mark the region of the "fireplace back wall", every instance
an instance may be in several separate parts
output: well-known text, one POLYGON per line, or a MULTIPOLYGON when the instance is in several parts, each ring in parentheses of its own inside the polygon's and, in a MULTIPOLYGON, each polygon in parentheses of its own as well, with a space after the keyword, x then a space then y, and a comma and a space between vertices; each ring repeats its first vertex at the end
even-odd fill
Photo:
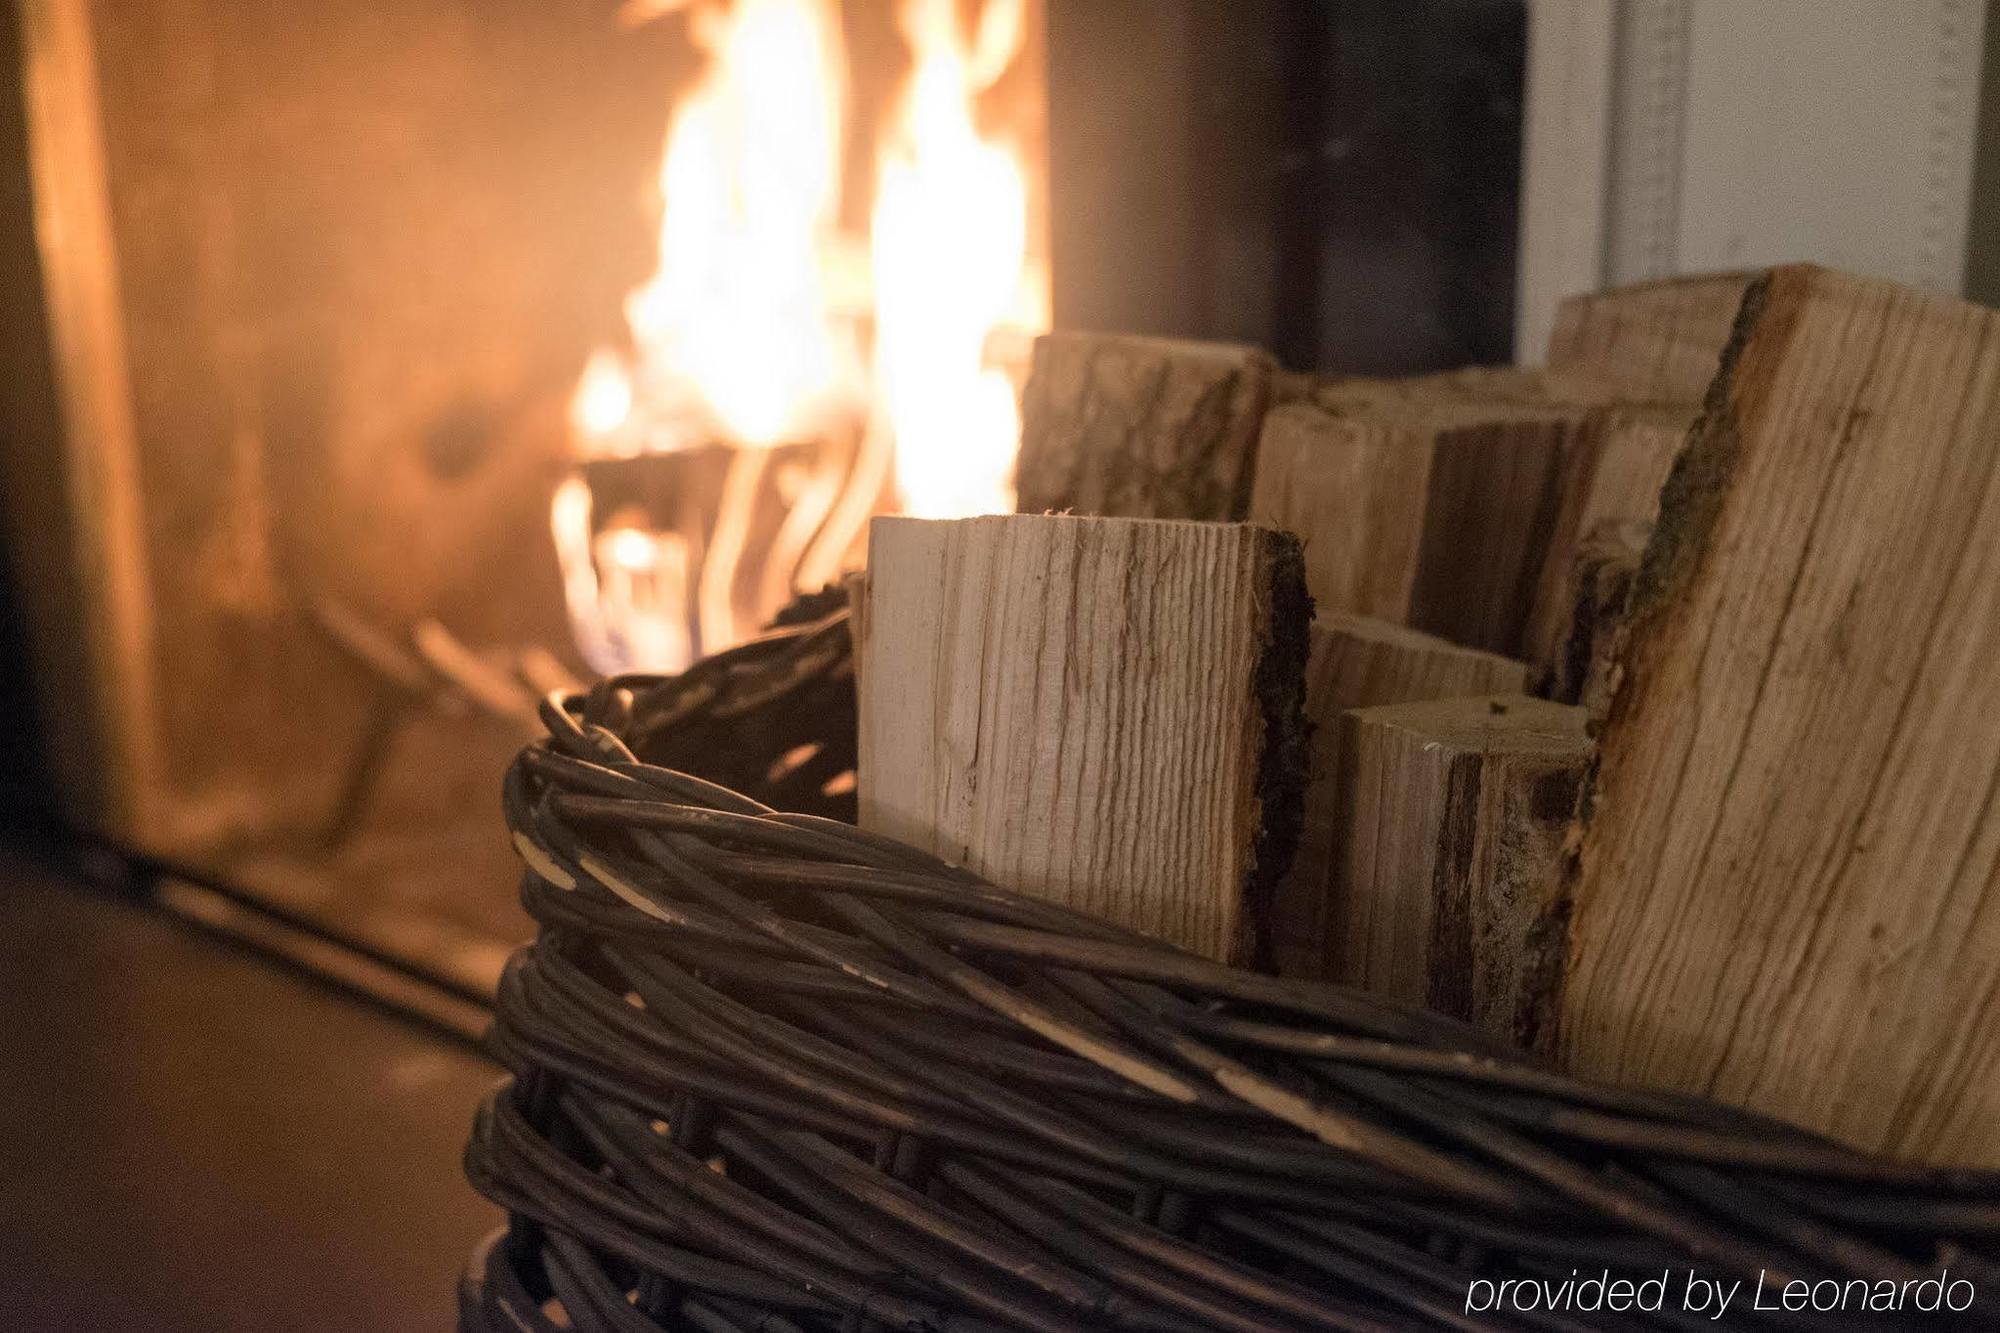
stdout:
POLYGON ((10 540, 64 819, 248 883, 396 946, 517 934, 506 851, 489 833, 498 775, 521 731, 476 709, 434 707, 366 649, 432 620, 468 646, 535 644, 566 655, 568 632, 548 537, 547 500, 565 462, 567 394, 589 346, 616 331, 620 299, 653 262, 643 185, 657 160, 664 108, 695 68, 694 53, 669 24, 622 31, 614 4, 459 3, 454 0, 300 9, 175 0, 130 5, 34 0, 17 7, 21 60, 12 63, 23 151, 7 160, 31 172, 47 323, 47 409, 10 412, 10 540))

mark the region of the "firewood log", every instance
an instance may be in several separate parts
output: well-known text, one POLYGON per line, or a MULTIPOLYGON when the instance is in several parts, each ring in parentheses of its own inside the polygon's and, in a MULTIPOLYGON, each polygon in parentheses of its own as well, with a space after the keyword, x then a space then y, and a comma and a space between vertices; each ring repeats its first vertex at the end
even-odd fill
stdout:
POLYGON ((1592 719, 1603 719, 1615 691, 1631 593, 1651 526, 1629 520, 1612 520, 1596 526, 1576 547, 1560 601, 1570 607, 1563 632, 1556 638, 1536 676, 1536 693, 1555 701, 1582 706, 1592 719))
POLYGON ((1407 617, 1432 455, 1426 438, 1372 421, 1357 422, 1308 401, 1277 407, 1265 418, 1258 446, 1255 484, 1250 509, 1252 520, 1298 534, 1304 544, 1309 586, 1319 608, 1403 622, 1407 617))
POLYGON ((1672 475, 1638 581, 1577 868, 1561 1051, 1581 1073, 1674 1086, 1757 1107, 1865 1148, 1936 1161, 2000 1166, 2000 670, 2000 313, 1803 265, 1779 269, 1753 284, 1706 410, 1672 475))
POLYGON ((1693 415, 1689 406, 1633 402, 1624 388, 1583 368, 1558 372, 1499 368, 1393 380, 1355 380, 1326 384, 1268 412, 1259 445, 1251 518, 1298 533, 1305 543, 1309 585, 1321 608, 1390 619, 1464 644, 1546 665, 1568 622, 1567 584, 1577 542, 1591 527, 1610 519, 1651 520, 1659 489, 1693 415))
POLYGON ((1269 412, 1260 437, 1251 519, 1297 533, 1305 544, 1309 587, 1322 608, 1401 622, 1466 645, 1516 657, 1523 652, 1552 551, 1564 570, 1578 521, 1603 509, 1651 508, 1651 496, 1633 501, 1640 433, 1613 424, 1652 418, 1644 409, 1615 408, 1616 395, 1597 380, 1506 369, 1333 385, 1269 412))
POLYGON ((1037 338, 1023 398, 1022 446, 1017 467, 1018 509, 1024 513, 1067 510, 1089 515, 1213 520, 1242 519, 1246 510, 1254 447, 1277 367, 1268 356, 1248 346, 1056 331, 1037 338))
POLYGON ((1329 906, 1328 971, 1333 977, 1476 1022, 1494 1035, 1532 1047, 1547 1046, 1549 1004, 1564 963, 1567 918, 1561 850, 1592 750, 1581 709, 1516 695, 1425 701, 1356 710, 1343 717, 1335 850, 1329 906))
POLYGON ((942 523, 883 517, 872 524, 859 671, 859 800, 862 826, 890 834, 1020 891, 1051 898, 1222 960, 1247 961, 1268 953, 1264 907, 1297 839, 1306 765, 1302 703, 1310 612, 1296 540, 1248 525, 1022 514, 942 523))
POLYGON ((1565 650, 1577 605, 1579 560, 1592 534, 1639 531, 1641 545, 1657 514, 1659 493, 1694 419, 1691 408, 1617 405, 1593 412, 1563 460, 1554 517, 1541 543, 1540 570, 1520 639, 1519 654, 1546 677, 1554 673, 1557 657, 1565 650))
POLYGON ((1693 404, 1701 401, 1715 375, 1752 274, 1725 273, 1675 278, 1571 297, 1559 305, 1547 353, 1551 371, 1598 375, 1635 400, 1693 404))
POLYGON ((1326 613, 1313 623, 1306 689, 1306 714, 1312 729, 1305 820, 1296 857, 1279 886, 1273 908, 1273 932, 1278 966, 1287 975, 1324 977, 1329 924, 1325 910, 1335 848, 1341 719, 1348 710, 1388 704, 1470 695, 1520 693, 1527 684, 1527 668, 1519 662, 1453 644, 1408 628, 1364 617, 1326 613))

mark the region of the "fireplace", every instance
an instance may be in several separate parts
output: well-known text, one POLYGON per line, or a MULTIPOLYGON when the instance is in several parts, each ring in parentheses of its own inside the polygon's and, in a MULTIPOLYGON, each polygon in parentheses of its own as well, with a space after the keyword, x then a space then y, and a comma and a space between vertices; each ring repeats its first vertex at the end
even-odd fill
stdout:
POLYGON ((1508 357, 1525 36, 1524 5, 1481 0, 1218 6, 1189 0, 607 0, 565 5, 437 0, 273 11, 194 0, 129 5, 33 0, 8 32, 10 183, 5 220, 14 377, 7 400, 11 667, 35 686, 37 723, 19 740, 22 799, 63 822, 483 987, 525 924, 505 890, 517 869, 491 818, 499 774, 547 689, 605 672, 672 669, 753 633, 786 603, 850 569, 871 514, 965 515, 1011 509, 1018 398, 1033 336, 1052 325, 1261 343, 1293 370, 1406 372, 1508 357))

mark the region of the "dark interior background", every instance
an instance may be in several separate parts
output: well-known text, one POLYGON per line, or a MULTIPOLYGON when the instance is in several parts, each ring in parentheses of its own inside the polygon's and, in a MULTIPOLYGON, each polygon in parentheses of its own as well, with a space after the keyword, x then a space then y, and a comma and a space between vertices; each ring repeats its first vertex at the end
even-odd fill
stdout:
MULTIPOLYGON (((0 377, 0 449, 8 459, 20 455, 28 439, 56 432, 57 406, 40 264, 36 250, 22 63, 23 52, 16 10, 10 10, 0 25, 0 353, 6 370, 0 377)), ((38 532, 0 541, 0 825, 40 822, 52 813, 54 803, 33 690, 31 656, 18 581, 37 565, 28 541, 38 542, 53 558, 67 540, 68 525, 60 513, 50 513, 38 532)), ((24 484, 14 468, 2 472, 8 485, 24 484)))
POLYGON ((1266 346, 1291 368, 1393 374, 1511 360, 1527 13, 1518 0, 1050 0, 1048 26, 1055 317, 1064 326, 1248 341, 1266 346))

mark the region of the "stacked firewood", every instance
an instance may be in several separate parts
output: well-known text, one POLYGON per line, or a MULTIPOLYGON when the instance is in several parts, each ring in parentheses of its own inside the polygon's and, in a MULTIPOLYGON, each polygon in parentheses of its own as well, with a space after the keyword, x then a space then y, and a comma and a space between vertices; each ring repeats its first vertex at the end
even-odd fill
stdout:
POLYGON ((858 609, 861 821, 1006 885, 1083 908, 1205 954, 1421 1001, 1587 1075, 1674 1086, 1773 1112, 1868 1149, 1941 1162, 2000 1164, 2000 314, 1819 268, 1657 283, 1566 304, 1543 369, 1480 369, 1401 380, 1316 380, 1286 373, 1255 349, 1061 333, 1041 339, 1025 396, 1020 515, 944 523, 877 519, 858 609))

